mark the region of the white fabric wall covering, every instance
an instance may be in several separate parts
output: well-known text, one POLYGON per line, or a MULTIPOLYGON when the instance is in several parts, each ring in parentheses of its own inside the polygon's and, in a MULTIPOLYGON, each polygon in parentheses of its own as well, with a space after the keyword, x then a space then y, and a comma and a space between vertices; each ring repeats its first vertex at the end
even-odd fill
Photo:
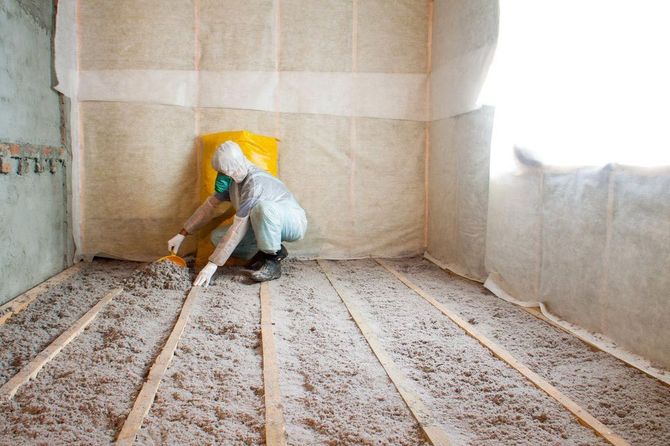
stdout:
POLYGON ((603 259, 607 240, 608 212, 608 187, 611 169, 590 169, 586 168, 571 172, 544 172, 542 178, 541 215, 537 215, 541 230, 539 293, 540 299, 546 302, 565 319, 579 322, 581 326, 594 330, 598 329, 599 321, 589 320, 584 314, 599 318, 606 306, 600 297, 603 291, 603 284, 606 279, 603 259), (584 262, 587 257, 594 260, 584 262))
MULTIPOLYGON (((149 246, 161 247, 165 233, 174 232, 173 225, 179 225, 188 218, 197 202, 196 197, 197 174, 195 153, 193 147, 195 117, 192 109, 172 106, 115 102, 83 102, 82 107, 82 125, 84 129, 83 182, 81 197, 84 211, 83 228, 84 237, 83 249, 85 253, 104 256, 148 260, 146 253, 149 246)), ((186 248, 193 247, 191 238, 186 248)))
POLYGON ((666 168, 648 169, 620 166, 608 166, 602 169, 588 168, 567 170, 546 167, 524 168, 517 172, 491 177, 485 265, 491 274, 489 281, 515 298, 528 302, 543 302, 549 311, 590 331, 603 333, 621 346, 666 368, 670 365, 669 326, 667 322, 670 257, 670 171, 666 168))
POLYGON ((113 1, 101 0, 79 0, 79 32, 80 70, 87 70, 189 70, 194 69, 196 41, 195 25, 196 5, 200 0, 117 0, 113 1))
POLYGON ((487 277, 484 263, 487 226, 489 175, 489 158, 494 111, 492 107, 484 107, 478 110, 451 118, 433 121, 431 125, 431 146, 429 174, 429 214, 428 253, 443 266, 458 274, 481 282, 487 277))
POLYGON ((489 67, 492 61, 496 45, 492 44, 475 50, 465 55, 450 60, 448 64, 436 67, 431 74, 431 83, 434 97, 439 99, 431 102, 432 119, 437 120, 455 116, 475 110, 481 105, 478 100, 480 91, 485 82, 487 71, 482 67, 489 67))
POLYGON ((131 102, 150 104, 175 105, 185 107, 192 107, 197 103, 198 85, 198 73, 190 70, 82 70, 79 74, 79 93, 78 97, 80 101, 131 102))
POLYGON ((147 261, 165 253, 165 242, 197 205, 195 135, 216 131, 244 129, 280 137, 280 175, 305 207, 310 225, 306 239, 288 249, 302 257, 352 258, 374 255, 395 256, 418 254, 424 250, 425 204, 424 172, 428 110, 428 40, 430 1, 328 0, 228 0, 224 9, 218 0, 151 0, 147 2, 90 0, 79 3, 80 78, 78 98, 83 108, 82 253, 147 261))
POLYGON ((427 120, 427 74, 379 73, 360 73, 233 71, 220 72, 179 70, 85 70, 80 72, 79 101, 133 102, 183 106, 242 109, 296 113, 328 114, 338 116, 354 116, 423 121, 427 120))
POLYGON ((486 253, 486 268, 488 272, 497 271, 505 283, 500 285, 511 295, 521 300, 535 301, 539 291, 541 233, 542 197, 542 171, 527 170, 513 175, 490 178, 490 186, 487 228, 486 253))
MULTIPOLYGON (((668 322, 670 278, 670 172, 667 168, 647 169, 619 166, 561 169, 514 157, 513 140, 491 150, 491 141, 497 137, 493 128, 493 110, 487 107, 477 110, 477 100, 497 38, 497 1, 436 0, 434 10, 430 145, 428 242, 427 257, 458 274, 481 281, 488 277, 487 286, 501 297, 528 305, 541 303, 544 311, 562 324, 619 356, 634 363, 645 363, 620 349, 643 356, 657 366, 670 368, 670 326, 668 322)), ((496 110, 496 126, 505 125, 504 116, 496 110)), ((647 368, 657 375, 659 369, 647 368)))
POLYGON ((272 0, 226 0, 223 8, 221 0, 197 0, 197 4, 190 6, 196 9, 198 19, 196 45, 200 54, 199 59, 200 69, 212 72, 243 71, 275 71, 277 63, 277 55, 279 2, 272 0))
POLYGON ((71 201, 72 211, 72 233, 75 249, 74 260, 78 261, 83 255, 82 246, 82 218, 81 201, 77 199, 81 190, 81 153, 80 140, 81 136, 80 113, 80 105, 77 99, 79 80, 78 49, 78 0, 60 0, 57 5, 54 45, 55 51, 54 66, 57 82, 54 88, 70 100, 69 116, 70 144, 72 154, 71 179, 71 190, 74 197, 71 201))
POLYGON ((478 98, 496 50, 498 31, 498 1, 484 0, 435 0, 434 5, 433 36, 432 40, 431 105, 433 120, 438 120, 473 111, 479 107, 478 98))
POLYGON ((483 282, 487 274, 484 266, 488 200, 490 140, 493 123, 494 110, 490 107, 478 108, 477 99, 496 46, 498 21, 497 2, 488 1, 436 0, 434 4, 431 87, 430 164, 428 174, 428 234, 427 253, 440 264, 460 275, 483 282))
MULTIPOLYGON (((624 3, 619 4, 607 23, 599 23, 601 8, 583 10, 580 1, 552 6, 577 31, 564 43, 552 30, 542 35, 542 24, 555 18, 533 0, 524 7, 512 0, 502 4, 501 51, 493 81, 499 93, 491 154, 486 266, 491 285, 524 302, 542 302, 547 310, 562 319, 609 338, 623 348, 640 355, 660 366, 670 368, 669 281, 667 271, 670 266, 670 169, 666 167, 649 168, 615 165, 579 167, 611 157, 635 162, 637 152, 646 154, 664 139, 641 134, 622 150, 620 141, 629 141, 632 128, 646 128, 649 135, 659 135, 658 113, 632 115, 627 123, 622 112, 630 98, 647 98, 639 89, 652 91, 651 85, 658 85, 660 98, 664 96, 666 83, 646 74, 638 79, 632 74, 620 77, 620 70, 601 84, 599 75, 627 60, 611 55, 618 52, 619 25, 634 23, 649 12, 654 2, 636 8, 629 20, 624 3), (574 84, 554 76, 559 67, 574 74, 574 84), (589 47, 604 53, 602 63, 593 60, 589 47), (527 33, 536 34, 535 43, 528 45, 527 33), (527 81, 519 83, 517 72, 525 73, 527 81), (531 47, 540 57, 527 58, 531 47), (546 87, 559 83, 544 96, 546 87), (570 111, 577 104, 585 105, 580 110, 570 111), (528 144, 527 150, 515 148, 520 144, 528 144), (589 107, 594 98, 605 98, 589 107), (578 60, 581 71, 573 69, 578 60), (650 83, 640 88, 639 81, 650 83), (611 104, 601 111, 602 104, 611 104)), ((635 34, 633 49, 648 42, 651 49, 658 43, 657 35, 647 29, 635 34)), ((630 50, 640 67, 653 66, 657 58, 636 50, 630 50)), ((654 20, 644 20, 651 27, 658 25, 654 20)))
POLYGON ((622 345, 670 369, 670 324, 668 320, 670 313, 670 244, 670 168, 647 169, 620 168, 611 174, 608 200, 611 204, 608 210, 607 242, 605 246, 607 280, 603 281, 606 315, 601 331, 612 337, 622 345))

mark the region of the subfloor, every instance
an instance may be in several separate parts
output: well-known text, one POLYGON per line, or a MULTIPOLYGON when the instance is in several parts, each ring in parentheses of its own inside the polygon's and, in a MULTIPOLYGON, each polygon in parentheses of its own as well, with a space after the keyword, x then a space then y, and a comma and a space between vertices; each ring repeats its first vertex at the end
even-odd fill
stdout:
MULTIPOLYGON (((285 261, 283 278, 269 284, 282 406, 288 445, 426 445, 430 443, 338 293, 346 295, 368 322, 368 328, 413 393, 454 444, 569 445, 596 445, 608 442, 580 422, 567 409, 504 362, 373 259, 325 263, 329 277, 316 261, 285 261)), ((123 292, 102 309, 97 318, 9 400, 0 400, 0 445, 113 444, 153 364, 171 332, 189 290, 190 275, 157 277, 140 264, 97 259, 67 280, 51 288, 0 327, 0 387, 113 288, 123 287, 123 292)), ((248 282, 241 269, 227 268, 216 275, 212 285, 200 293, 154 401, 134 442, 143 445, 265 445, 265 409, 259 285, 248 282)), ((453 276, 421 258, 387 261, 395 269, 500 346, 632 445, 670 445, 670 388, 652 378, 487 292, 481 285, 453 276)))

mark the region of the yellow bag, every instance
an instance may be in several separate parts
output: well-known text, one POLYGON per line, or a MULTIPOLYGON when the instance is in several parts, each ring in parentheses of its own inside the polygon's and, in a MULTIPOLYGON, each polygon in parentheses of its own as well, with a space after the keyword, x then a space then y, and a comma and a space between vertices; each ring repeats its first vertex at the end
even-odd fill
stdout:
MULTIPOLYGON (((211 158, 218 147, 226 141, 233 141, 237 143, 247 158, 256 166, 267 171, 275 177, 278 172, 278 139, 274 137, 255 134, 245 130, 213 133, 200 136, 198 153, 200 196, 201 202, 213 194, 217 173, 211 166, 211 158)), ((215 249, 209 239, 210 232, 224 222, 231 223, 235 210, 231 206, 222 215, 199 231, 196 255, 196 268, 200 268, 206 264, 209 257, 215 249)), ((227 264, 237 264, 244 263, 232 258, 227 264)))
POLYGON ((218 147, 225 142, 230 140, 236 142, 240 147, 247 158, 258 167, 267 171, 274 176, 277 176, 278 166, 278 139, 274 137, 268 136, 258 135, 245 130, 240 131, 224 132, 207 134, 200 137, 201 146, 199 163, 200 167, 200 198, 203 200, 213 193, 217 172, 210 166, 211 158, 218 147))

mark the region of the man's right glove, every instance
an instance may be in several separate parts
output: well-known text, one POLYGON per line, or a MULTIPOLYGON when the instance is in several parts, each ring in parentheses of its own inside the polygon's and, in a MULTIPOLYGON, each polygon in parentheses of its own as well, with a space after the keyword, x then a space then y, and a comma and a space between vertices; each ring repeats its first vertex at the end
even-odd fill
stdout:
POLYGON ((168 251, 175 254, 177 253, 181 245, 185 238, 185 236, 181 234, 177 234, 172 238, 168 241, 168 251))
POLYGON ((213 275, 216 271, 218 267, 217 265, 209 261, 208 263, 200 272, 196 278, 193 285, 198 286, 208 287, 211 279, 213 275))

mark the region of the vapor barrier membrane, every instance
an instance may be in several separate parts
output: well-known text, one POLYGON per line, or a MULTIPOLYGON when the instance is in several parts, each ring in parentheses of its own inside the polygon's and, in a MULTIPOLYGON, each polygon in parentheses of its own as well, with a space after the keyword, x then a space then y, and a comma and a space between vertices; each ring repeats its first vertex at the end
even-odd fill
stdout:
MULTIPOLYGON (((83 214, 83 251, 90 254, 144 261, 152 259, 167 251, 165 235, 177 232, 197 204, 197 173, 195 153, 194 113, 191 109, 171 106, 109 102, 84 102, 82 106, 82 125, 85 130, 83 161, 84 180, 81 195, 83 214)), ((189 243, 185 252, 194 246, 189 243)))
POLYGON ((432 46, 431 95, 432 120, 436 121, 474 111, 480 107, 479 96, 484 84, 497 47, 498 38, 499 14, 498 1, 484 0, 455 1, 451 0, 434 0, 432 46))
POLYGON ((429 171, 429 213, 428 254, 442 266, 460 275, 476 280, 483 281, 487 275, 484 263, 486 245, 489 181, 489 160, 494 112, 493 107, 484 107, 478 110, 451 118, 433 121, 431 127, 431 146, 429 171))
POLYGON ((191 107, 202 107, 244 109, 277 112, 322 114, 344 116, 374 117, 403 120, 427 121, 427 74, 284 72, 233 71, 223 72, 180 70, 84 70, 79 73, 79 99, 83 101, 104 101, 150 103, 191 107))
POLYGON ((488 207, 490 150, 494 116, 494 108, 478 106, 478 97, 497 46, 499 13, 498 2, 487 0, 472 0, 464 1, 434 0, 432 39, 431 104, 430 147, 428 177, 428 221, 427 254, 437 263, 461 275, 475 280, 484 281, 487 275, 484 262, 488 207))
POLYGON ((487 284, 498 295, 525 305, 543 304, 558 320, 567 321, 610 338, 591 335, 582 329, 581 335, 615 352, 612 340, 622 347, 667 368, 670 364, 669 327, 667 323, 670 256, 670 171, 613 166, 558 170, 529 158, 524 160, 515 158, 513 141, 491 148, 495 133, 493 127, 505 129, 503 109, 478 108, 477 100, 498 42, 499 3, 483 0, 463 1, 435 0, 434 5, 433 36, 433 67, 431 75, 431 108, 427 255, 439 265, 459 274, 487 284))
POLYGON ((670 255, 670 169, 648 169, 611 165, 601 169, 591 168, 564 170, 546 168, 527 168, 491 177, 486 251, 486 263, 491 282, 516 298, 524 301, 545 303, 548 310, 589 330, 605 334, 622 346, 666 367, 670 364, 670 349, 667 343, 670 333, 667 323, 667 291, 670 287, 670 255))
MULTIPOLYGON (((57 53, 79 49, 79 62, 59 71, 59 79, 69 73, 76 75, 72 94, 81 110, 81 150, 79 255, 99 255, 136 260, 150 260, 165 254, 167 241, 198 205, 195 137, 205 133, 240 130, 279 137, 279 175, 308 213, 309 226, 305 240, 289 245, 290 253, 303 257, 352 258, 370 256, 402 256, 422 253, 425 243, 425 161, 428 113, 428 70, 430 6, 429 0, 375 1, 317 0, 231 1, 222 9, 218 1, 153 0, 145 2, 91 0, 80 3, 75 22, 61 19, 61 34, 74 29, 75 45, 57 44, 57 53)), ((74 3, 64 0, 59 15, 74 3)), ((193 244, 185 244, 183 254, 192 249, 193 244)))

